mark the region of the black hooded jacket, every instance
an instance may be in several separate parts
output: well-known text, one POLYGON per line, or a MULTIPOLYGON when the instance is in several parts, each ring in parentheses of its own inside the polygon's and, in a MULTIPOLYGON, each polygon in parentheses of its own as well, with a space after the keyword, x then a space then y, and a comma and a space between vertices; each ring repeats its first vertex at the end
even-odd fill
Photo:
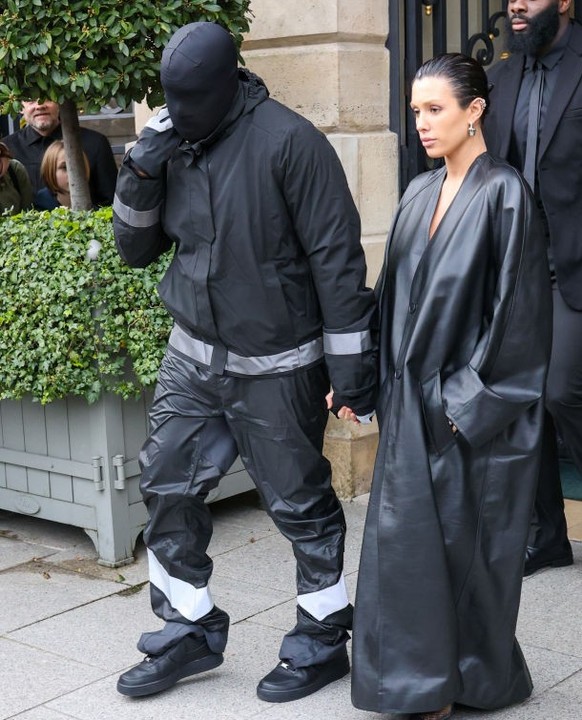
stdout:
POLYGON ((375 305, 372 291, 365 286, 366 266, 360 239, 359 218, 339 159, 324 134, 304 118, 269 97, 262 80, 245 70, 239 70, 236 92, 226 116, 206 139, 190 143, 174 130, 168 111, 164 110, 148 124, 121 166, 114 205, 114 229, 119 252, 128 264, 141 268, 174 246, 173 260, 158 289, 176 324, 170 342, 175 348, 216 372, 238 375, 268 375, 296 371, 325 359, 338 404, 346 404, 361 414, 373 410, 376 390, 375 305))

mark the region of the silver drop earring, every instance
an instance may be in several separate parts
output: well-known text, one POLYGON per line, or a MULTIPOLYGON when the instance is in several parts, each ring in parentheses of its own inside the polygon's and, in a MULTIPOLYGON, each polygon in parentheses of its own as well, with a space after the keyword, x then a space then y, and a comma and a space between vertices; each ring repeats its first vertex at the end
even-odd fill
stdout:
POLYGON ((472 122, 469 123, 468 132, 468 136, 470 137, 474 137, 476 134, 476 129, 472 122))

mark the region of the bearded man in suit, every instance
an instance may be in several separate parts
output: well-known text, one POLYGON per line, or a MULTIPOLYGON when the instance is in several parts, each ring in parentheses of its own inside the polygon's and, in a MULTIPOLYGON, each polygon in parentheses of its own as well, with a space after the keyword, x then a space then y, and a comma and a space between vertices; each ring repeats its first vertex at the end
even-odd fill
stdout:
POLYGON ((524 174, 534 192, 545 226, 553 288, 553 347, 546 388, 546 408, 545 439, 529 544, 526 554, 524 574, 529 575, 542 568, 570 565, 573 560, 567 532, 559 470, 558 435, 578 470, 582 473, 582 26, 570 18, 571 0, 509 0, 507 9, 509 58, 494 65, 489 72, 491 109, 485 128, 488 151, 507 160, 524 174))

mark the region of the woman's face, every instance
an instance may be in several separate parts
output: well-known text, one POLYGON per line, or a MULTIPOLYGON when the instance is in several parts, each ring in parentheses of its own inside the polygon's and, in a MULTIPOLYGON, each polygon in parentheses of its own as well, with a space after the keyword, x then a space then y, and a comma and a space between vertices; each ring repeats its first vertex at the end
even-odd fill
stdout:
POLYGON ((61 192, 68 193, 69 191, 69 182, 66 161, 64 148, 58 152, 55 177, 57 186, 61 192))
POLYGON ((411 106, 416 119, 416 128, 425 151, 430 158, 450 157, 470 140, 468 133, 469 122, 474 117, 474 111, 470 108, 462 109, 452 90, 449 80, 439 77, 425 77, 414 82, 412 87, 411 106))

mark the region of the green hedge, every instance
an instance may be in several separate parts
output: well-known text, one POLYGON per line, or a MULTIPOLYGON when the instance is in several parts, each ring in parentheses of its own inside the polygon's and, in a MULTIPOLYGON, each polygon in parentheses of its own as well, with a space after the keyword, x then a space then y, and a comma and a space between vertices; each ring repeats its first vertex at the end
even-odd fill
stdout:
POLYGON ((146 269, 136 270, 126 266, 115 251, 110 207, 91 212, 77 212, 59 208, 50 212, 31 211, 12 217, 0 216, 0 399, 18 399, 28 395, 44 404, 69 395, 80 396, 93 403, 105 390, 129 397, 154 384, 172 323, 158 296, 156 286, 171 258, 166 256, 146 269), (102 245, 96 260, 88 259, 87 252, 90 242, 96 240, 102 245))

